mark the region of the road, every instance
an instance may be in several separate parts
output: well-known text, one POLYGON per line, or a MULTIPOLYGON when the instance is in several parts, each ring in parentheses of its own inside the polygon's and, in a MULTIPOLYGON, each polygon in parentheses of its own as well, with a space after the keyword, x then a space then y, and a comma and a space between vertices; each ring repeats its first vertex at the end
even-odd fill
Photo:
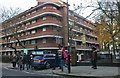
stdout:
MULTIPOLYGON (((48 69, 36 70, 23 70, 21 71, 16 68, 13 69, 10 65, 5 64, 3 65, 2 66, 2 78, 20 78, 18 77, 23 78, 71 78, 69 77, 65 77, 53 74, 52 72, 53 70, 52 69, 48 69)), ((72 76, 72 78, 73 78, 73 77, 72 76)))

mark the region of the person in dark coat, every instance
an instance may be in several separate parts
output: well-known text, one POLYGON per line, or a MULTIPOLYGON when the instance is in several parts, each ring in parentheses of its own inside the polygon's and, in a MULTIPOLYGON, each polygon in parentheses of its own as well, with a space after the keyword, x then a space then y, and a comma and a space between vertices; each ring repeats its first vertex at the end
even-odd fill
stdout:
POLYGON ((21 55, 18 61, 20 71, 21 70, 22 70, 23 58, 21 55))
POLYGON ((11 63, 12 61, 12 66, 15 68, 16 67, 17 59, 16 55, 15 54, 12 56, 11 63))
POLYGON ((32 59, 33 57, 31 53, 30 52, 27 56, 27 69, 30 69, 31 67, 32 59))
POLYGON ((26 64, 26 54, 24 53, 22 61, 22 67, 24 71, 26 64))
POLYGON ((56 52, 55 57, 55 59, 53 69, 54 70, 57 68, 55 67, 60 67, 60 60, 58 52, 56 52))
POLYGON ((92 52, 91 59, 92 67, 93 69, 97 69, 97 52, 96 47, 92 46, 92 52))
POLYGON ((24 70, 26 66, 27 70, 30 68, 30 61, 31 59, 30 55, 24 54, 23 59, 23 70, 24 70))

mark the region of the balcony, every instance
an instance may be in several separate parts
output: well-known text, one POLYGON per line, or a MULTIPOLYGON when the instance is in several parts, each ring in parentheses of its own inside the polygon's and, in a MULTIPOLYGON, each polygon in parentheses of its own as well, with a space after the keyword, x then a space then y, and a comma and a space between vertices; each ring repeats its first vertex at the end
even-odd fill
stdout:
POLYGON ((89 46, 83 46, 77 45, 76 48, 78 50, 91 50, 91 47, 89 46))
POLYGON ((22 21, 27 20, 35 17, 47 14, 53 14, 58 16, 62 16, 62 13, 58 10, 52 9, 54 8, 48 8, 44 9, 41 9, 37 11, 36 12, 26 16, 20 20, 22 21))

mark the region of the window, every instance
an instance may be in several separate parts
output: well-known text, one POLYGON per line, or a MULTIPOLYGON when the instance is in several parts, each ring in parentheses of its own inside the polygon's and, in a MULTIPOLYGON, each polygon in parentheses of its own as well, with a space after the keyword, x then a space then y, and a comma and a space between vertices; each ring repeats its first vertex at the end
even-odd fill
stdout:
POLYGON ((12 37, 8 37, 9 41, 11 38, 12 37))
POLYGON ((25 35, 30 35, 30 31, 29 31, 25 33, 27 34, 25 35))
POLYGON ((31 33, 31 34, 35 34, 36 32, 36 30, 32 30, 31 33))
POLYGON ((53 55, 49 55, 45 56, 45 58, 55 58, 55 56, 53 55))
POLYGON ((70 26, 71 25, 74 25, 74 22, 73 21, 69 21, 70 26))
POLYGON ((41 8, 44 9, 46 9, 46 7, 41 8))
POLYGON ((17 26, 18 30, 20 27, 21 26, 17 26))
POLYGON ((18 37, 20 37, 20 34, 18 34, 18 37))
POLYGON ((32 44, 36 44, 36 40, 32 40, 31 43, 32 44))
POLYGON ((25 42, 21 42, 22 45, 25 45, 25 42))
POLYGON ((22 16, 23 19, 25 16, 22 16))
POLYGON ((60 38, 56 38, 56 43, 61 44, 62 43, 62 39, 60 38))
POLYGON ((79 30, 81 33, 83 29, 81 26, 79 30))
POLYGON ((58 20, 57 17, 53 16, 52 17, 53 20, 58 20))
POLYGON ((24 33, 21 33, 21 36, 24 36, 24 33))
POLYGON ((19 43, 17 43, 17 46, 19 46, 19 43))
POLYGON ((30 22, 27 22, 26 25, 30 25, 30 22))
POLYGON ((56 10, 58 8, 54 7, 52 8, 56 10))
POLYGON ((46 17, 43 17, 42 20, 46 20, 46 17))
POLYGON ((3 46, 6 48, 7 46, 8 45, 3 46))
POLYGON ((30 31, 28 31, 28 35, 30 35, 30 31))
POLYGON ((29 45, 30 43, 30 41, 26 41, 25 44, 25 45, 29 45))
POLYGON ((43 38, 43 43, 47 43, 45 38, 44 40, 43 38))
POLYGON ((22 24, 22 27, 24 27, 24 24, 22 24))
POLYGON ((32 24, 37 22, 38 21, 34 20, 33 19, 32 24))
POLYGON ((25 16, 29 16, 31 14, 29 13, 25 16))
POLYGON ((42 31, 46 31, 46 27, 45 26, 42 30, 42 31))
POLYGON ((7 38, 4 39, 7 40, 7 38))
POLYGON ((15 47, 15 43, 13 43, 12 46, 15 47))
POLYGON ((12 37, 15 38, 15 36, 12 37))
POLYGON ((36 11, 35 9, 32 13, 32 14, 36 12, 36 11))

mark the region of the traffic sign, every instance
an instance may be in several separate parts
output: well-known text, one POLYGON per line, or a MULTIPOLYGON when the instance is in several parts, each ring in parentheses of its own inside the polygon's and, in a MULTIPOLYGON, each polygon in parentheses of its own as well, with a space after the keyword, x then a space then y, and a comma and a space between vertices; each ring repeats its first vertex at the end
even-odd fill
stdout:
POLYGON ((82 38, 82 43, 85 44, 86 42, 86 37, 83 33, 82 38))
POLYGON ((28 48, 24 49, 24 53, 27 54, 28 54, 28 49, 26 49, 28 48))

